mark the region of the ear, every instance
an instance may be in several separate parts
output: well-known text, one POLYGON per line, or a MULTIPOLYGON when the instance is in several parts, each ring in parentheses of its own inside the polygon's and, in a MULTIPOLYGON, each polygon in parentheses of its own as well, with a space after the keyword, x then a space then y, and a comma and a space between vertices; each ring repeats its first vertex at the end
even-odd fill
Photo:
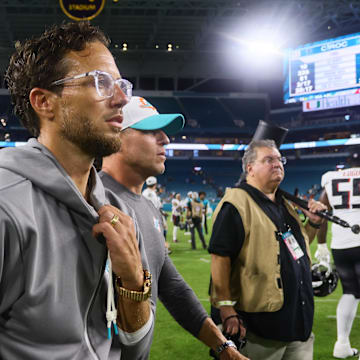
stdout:
POLYGON ((49 120, 53 119, 55 115, 54 109, 55 109, 56 94, 52 92, 45 89, 39 88, 33 88, 30 93, 29 98, 31 104, 34 110, 41 119, 45 118, 49 120))
POLYGON ((247 165, 247 169, 245 170, 247 170, 247 174, 250 176, 253 176, 251 175, 252 171, 252 163, 248 163, 247 165))

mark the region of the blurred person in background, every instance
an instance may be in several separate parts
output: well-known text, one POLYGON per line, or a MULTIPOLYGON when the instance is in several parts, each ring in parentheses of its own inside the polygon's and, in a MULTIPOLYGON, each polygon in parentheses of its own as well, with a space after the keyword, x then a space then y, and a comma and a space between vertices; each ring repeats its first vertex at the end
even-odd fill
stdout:
POLYGON ((190 219, 191 244, 193 250, 197 249, 196 248, 196 243, 195 228, 197 232, 202 243, 203 249, 207 249, 205 240, 202 229, 202 223, 204 211, 204 207, 203 202, 200 201, 199 196, 197 192, 192 192, 192 200, 188 203, 187 214, 187 218, 190 219))
POLYGON ((172 212, 173 232, 173 242, 178 242, 177 235, 178 230, 180 226, 180 220, 182 212, 181 197, 181 196, 178 192, 172 200, 172 212))
POLYGON ((199 193, 199 197, 200 201, 203 203, 203 218, 202 222, 205 232, 206 236, 208 233, 207 218, 207 214, 208 210, 209 202, 206 198, 206 192, 202 191, 200 191, 199 193))
POLYGON ((188 210, 192 200, 193 191, 189 191, 187 194, 186 198, 184 199, 183 208, 185 212, 185 226, 184 231, 185 229, 184 235, 191 235, 190 228, 191 219, 188 216, 188 210))
POLYGON ((156 209, 160 210, 161 206, 161 201, 157 193, 157 181, 156 177, 152 176, 151 176, 146 179, 145 183, 147 187, 143 190, 142 195, 152 202, 156 209))
POLYGON ((161 219, 165 243, 169 253, 171 253, 171 249, 169 244, 166 239, 167 235, 167 222, 165 214, 162 208, 163 205, 159 195, 158 189, 159 189, 156 177, 152 176, 151 176, 147 178, 145 182, 147 186, 147 188, 143 190, 142 195, 153 203, 154 207, 158 210, 161 215, 161 219))
MULTIPOLYGON (((358 350, 351 347, 350 340, 350 334, 357 311, 360 297, 360 239, 359 234, 353 233, 350 228, 345 228, 333 222, 332 227, 331 248, 336 269, 339 275, 343 290, 343 294, 338 302, 336 314, 337 324, 337 340, 334 345, 333 354, 334 358, 344 358, 351 357, 358 354, 358 350)), ((360 149, 353 149, 350 157, 348 161, 350 167, 339 171, 329 171, 322 176, 321 184, 324 189, 319 200, 325 204, 334 215, 346 221, 350 224, 358 224, 360 219, 360 149)), ((321 227, 318 236, 318 245, 315 257, 319 262, 330 263, 331 255, 327 246, 327 236, 328 224, 326 220, 321 227)))
POLYGON ((164 200, 165 199, 161 198, 161 194, 164 193, 165 189, 161 184, 157 184, 156 191, 157 194, 160 201, 160 206, 159 210, 162 216, 162 219, 164 231, 164 236, 168 249, 169 247, 167 240, 168 225, 167 222, 168 214, 164 209, 164 200))

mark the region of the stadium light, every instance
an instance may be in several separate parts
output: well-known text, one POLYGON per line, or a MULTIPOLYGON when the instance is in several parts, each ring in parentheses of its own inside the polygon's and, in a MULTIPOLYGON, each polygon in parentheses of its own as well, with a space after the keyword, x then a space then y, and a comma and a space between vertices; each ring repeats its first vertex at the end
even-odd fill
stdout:
POLYGON ((222 34, 226 37, 236 43, 244 46, 248 50, 252 60, 254 60, 254 55, 259 55, 263 56, 266 55, 270 55, 283 56, 284 54, 281 48, 281 44, 272 37, 268 35, 264 36, 257 35, 256 37, 250 37, 246 38, 233 36, 234 35, 222 34), (262 40, 266 38, 268 40, 262 40))
POLYGON ((282 56, 283 54, 280 49, 275 43, 270 41, 268 42, 256 41, 252 41, 254 42, 245 42, 247 47, 250 51, 252 54, 250 55, 260 55, 262 56, 272 54, 270 55, 275 55, 282 56))
POLYGON ((245 50, 249 50, 251 53, 272 55, 277 56, 283 56, 281 49, 287 46, 288 41, 293 38, 293 28, 286 25, 287 19, 281 15, 277 17, 277 22, 269 21, 269 17, 262 17, 258 15, 247 18, 247 21, 240 23, 229 23, 225 30, 225 27, 220 34, 223 37, 227 38, 230 42, 241 45, 245 50))

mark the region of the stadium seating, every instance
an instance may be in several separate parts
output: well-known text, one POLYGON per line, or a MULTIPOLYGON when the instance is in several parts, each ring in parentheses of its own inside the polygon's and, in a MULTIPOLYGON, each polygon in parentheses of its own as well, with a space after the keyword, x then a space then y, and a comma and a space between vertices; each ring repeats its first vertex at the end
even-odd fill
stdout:
MULTIPOLYGON (((209 161, 201 160, 197 161, 183 160, 174 160, 168 159, 165 173, 158 177, 158 182, 166 187, 167 193, 172 192, 179 192, 184 198, 188 191, 206 191, 208 199, 214 202, 219 200, 217 189, 223 190, 227 187, 233 187, 238 180, 242 171, 241 168, 241 161, 225 161, 219 160, 209 161), (193 170, 194 166, 201 167, 203 175, 195 174, 193 170)), ((345 162, 345 158, 315 159, 297 159, 289 160, 285 167, 286 175, 281 187, 292 194, 297 187, 299 190, 300 194, 307 195, 309 190, 315 187, 320 190, 321 176, 328 171, 335 170, 337 164, 345 162)))

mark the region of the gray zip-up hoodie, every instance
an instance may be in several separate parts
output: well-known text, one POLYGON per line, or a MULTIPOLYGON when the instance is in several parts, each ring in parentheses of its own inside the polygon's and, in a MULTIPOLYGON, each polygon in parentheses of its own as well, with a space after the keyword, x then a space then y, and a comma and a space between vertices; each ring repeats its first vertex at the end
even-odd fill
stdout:
MULTIPOLYGON (((101 360, 120 359, 122 346, 115 334, 112 340, 107 339, 107 331, 105 315, 106 305, 107 279, 109 275, 105 270, 107 251, 105 244, 92 236, 92 227, 98 220, 97 209, 107 202, 103 186, 94 168, 91 174, 92 189, 90 197, 92 206, 87 203, 73 182, 48 149, 32 138, 26 146, 0 150, 0 359, 5 360, 19 359, 24 360, 88 359, 101 360)), ((148 267, 142 241, 137 229, 138 240, 144 267, 148 267)), ((120 201, 112 204, 129 213, 127 207, 120 201)), ((141 346, 141 341, 136 345, 141 346)))

